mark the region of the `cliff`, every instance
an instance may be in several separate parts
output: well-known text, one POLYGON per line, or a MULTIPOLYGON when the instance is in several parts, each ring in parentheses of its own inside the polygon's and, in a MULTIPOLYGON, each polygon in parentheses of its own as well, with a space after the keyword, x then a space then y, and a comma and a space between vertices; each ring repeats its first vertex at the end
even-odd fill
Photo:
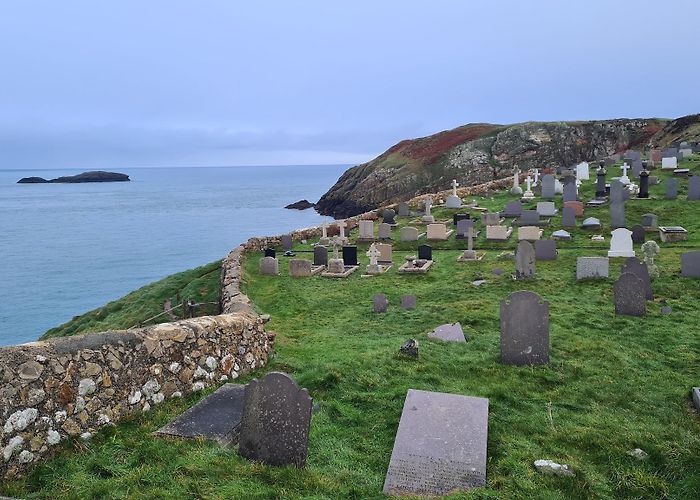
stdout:
POLYGON ((691 115, 674 120, 656 119, 623 119, 577 122, 530 122, 512 125, 470 124, 422 138, 401 141, 370 162, 353 167, 346 171, 329 191, 323 195, 315 206, 319 213, 336 217, 347 217, 373 209, 379 206, 404 200, 423 194, 448 189, 453 178, 463 187, 481 184, 510 175, 515 167, 525 170, 537 167, 556 167, 604 157, 633 148, 645 149, 651 146, 665 147, 675 141, 700 139, 700 115, 691 115))

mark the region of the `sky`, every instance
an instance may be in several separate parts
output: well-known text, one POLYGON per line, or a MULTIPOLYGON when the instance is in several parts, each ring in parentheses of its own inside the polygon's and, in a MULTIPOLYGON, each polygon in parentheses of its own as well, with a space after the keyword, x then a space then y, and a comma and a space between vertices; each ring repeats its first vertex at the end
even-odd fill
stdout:
POLYGON ((305 1, 163 0, 76 1, 1 0, 0 17, 0 169, 58 168, 95 169, 144 166, 187 166, 357 163, 366 162, 399 141, 474 122, 504 123, 634 117, 676 117, 700 112, 698 44, 694 23, 700 20, 700 3, 695 0, 553 0, 423 1, 401 0, 305 1))

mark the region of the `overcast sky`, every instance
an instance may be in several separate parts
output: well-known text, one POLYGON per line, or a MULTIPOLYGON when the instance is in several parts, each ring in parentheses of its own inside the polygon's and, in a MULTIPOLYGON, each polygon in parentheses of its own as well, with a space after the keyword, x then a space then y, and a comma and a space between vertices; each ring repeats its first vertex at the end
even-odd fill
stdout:
POLYGON ((62 1, 2 0, 0 12, 0 168, 115 168, 122 166, 227 165, 357 163, 369 160, 403 138, 420 136, 472 122, 508 123, 535 120, 564 120, 627 117, 675 117, 700 112, 697 24, 700 19, 700 1, 607 0, 361 1, 290 1, 176 0, 62 1))

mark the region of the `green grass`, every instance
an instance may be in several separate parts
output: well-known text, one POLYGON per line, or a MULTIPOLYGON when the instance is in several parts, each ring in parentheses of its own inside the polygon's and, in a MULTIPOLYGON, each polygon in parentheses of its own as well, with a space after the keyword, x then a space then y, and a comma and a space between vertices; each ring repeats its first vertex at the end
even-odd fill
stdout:
MULTIPOLYGON (((164 315, 151 321, 147 320, 163 312, 164 303, 169 299, 173 307, 178 304, 178 294, 181 301, 191 299, 198 303, 218 302, 221 260, 200 267, 169 276, 159 281, 147 285, 127 295, 104 306, 74 318, 64 324, 49 330, 41 337, 43 339, 112 330, 126 329, 135 326, 170 321, 170 316, 164 315)), ((213 305, 208 305, 201 310, 212 314, 218 307, 213 305)), ((181 317, 183 308, 179 308, 172 312, 181 317)))
MULTIPOLYGON (((379 498, 406 392, 410 388, 485 397, 490 399, 488 447, 487 486, 449 498, 665 498, 684 499, 700 497, 700 418, 689 400, 689 387, 699 384, 700 349, 697 304, 700 297, 697 280, 680 277, 680 254, 693 246, 700 249, 699 203, 686 203, 683 190, 678 201, 628 201, 627 218, 635 224, 646 211, 658 213, 660 225, 683 225, 691 232, 688 243, 663 245, 657 262, 663 275, 652 283, 655 295, 645 318, 615 317, 612 302, 612 288, 623 259, 611 259, 611 278, 605 281, 575 282, 576 256, 607 254, 610 230, 603 230, 606 244, 592 244, 589 234, 576 229, 573 241, 561 244, 558 261, 537 262, 537 279, 518 283, 509 278, 515 263, 495 259, 504 248, 514 248, 515 234, 508 245, 485 245, 481 234, 476 248, 490 248, 482 262, 463 264, 454 262, 465 242, 434 244, 434 268, 425 276, 398 275, 394 268, 381 277, 363 278, 356 273, 344 281, 319 277, 294 279, 287 275, 287 260, 282 256, 280 277, 258 276, 258 254, 245 259, 244 288, 260 311, 273 315, 268 327, 278 332, 275 356, 266 369, 290 372, 321 406, 313 417, 306 470, 266 467, 239 458, 234 451, 208 444, 155 439, 149 434, 203 396, 164 404, 153 412, 101 432, 87 445, 64 444, 59 456, 38 466, 27 478, 0 485, 0 493, 25 497, 84 498, 118 497, 167 498, 379 498), (550 364, 536 367, 505 366, 499 363, 499 300, 520 289, 534 290, 550 303, 550 364), (460 321, 470 341, 460 345, 429 340, 425 333, 441 323, 460 321), (532 462, 542 457, 573 466, 575 478, 548 477, 535 472, 532 462), (412 336, 420 341, 420 356, 417 361, 398 356, 399 345, 412 336), (372 314, 372 294, 387 293, 391 306, 386 314, 372 314), (398 305, 401 294, 417 294, 418 309, 404 312, 398 305), (639 461, 625 454, 638 446, 650 454, 647 461, 639 461), (659 313, 663 304, 671 305, 674 311, 666 317, 659 313), (469 283, 482 276, 489 282, 477 288, 469 283), (498 278, 491 271, 498 266, 507 272, 498 278)), ((415 244, 397 244, 393 260, 399 264, 408 252, 415 253, 415 244)), ((501 194, 480 203, 498 209, 513 197, 501 194)), ((607 222, 608 207, 585 211, 607 222)), ((592 195, 593 183, 586 183, 582 198, 592 195)), ((366 244, 360 246, 361 263, 366 265, 366 244)), ((662 196, 664 186, 653 186, 652 195, 662 196)), ((556 217, 544 237, 560 226, 556 217)), ((449 212, 436 209, 436 218, 447 218, 449 212)))

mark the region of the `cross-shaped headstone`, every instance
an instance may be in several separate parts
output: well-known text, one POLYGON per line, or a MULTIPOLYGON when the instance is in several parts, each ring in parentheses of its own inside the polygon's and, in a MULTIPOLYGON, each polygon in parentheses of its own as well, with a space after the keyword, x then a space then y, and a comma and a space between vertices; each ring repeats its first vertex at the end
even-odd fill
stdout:
POLYGON ((540 174, 538 169, 534 169, 534 179, 533 186, 535 186, 536 187, 538 185, 539 177, 540 174))
POLYGON ((370 249, 366 252, 366 256, 369 257, 370 261, 370 263, 369 261, 370 266, 376 266, 378 262, 378 259, 381 254, 377 248, 376 247, 374 243, 368 248, 370 249))
POLYGON ((627 177, 627 172, 630 167, 628 166, 626 162, 625 162, 621 168, 623 173, 623 177, 627 177))
POLYGON ((322 234, 322 238, 327 238, 327 231, 328 223, 324 220, 321 224, 322 234))
POLYGON ((431 207, 433 202, 432 198, 427 198, 425 201, 425 214, 426 216, 430 216, 431 214, 431 207))
POLYGON ((469 227, 467 231, 468 246, 468 250, 471 251, 473 250, 474 227, 469 227))
POLYGON ((453 179, 452 183, 453 195, 453 196, 457 196, 457 188, 459 185, 456 180, 457 179, 453 179))
POLYGON ((333 258, 335 259, 339 259, 339 256, 338 249, 341 243, 340 240, 341 239, 337 236, 333 238, 331 242, 333 246, 333 258))
POLYGON ((513 187, 519 187, 519 179, 520 171, 517 167, 514 172, 513 181, 513 187))
POLYGON ((346 222, 341 220, 342 221, 337 222, 337 226, 339 227, 340 232, 340 236, 341 238, 345 238, 345 229, 347 225, 347 223, 346 222))
POLYGON ((532 180, 533 180, 531 176, 528 175, 525 180, 525 181, 527 185, 527 191, 531 191, 532 180))

